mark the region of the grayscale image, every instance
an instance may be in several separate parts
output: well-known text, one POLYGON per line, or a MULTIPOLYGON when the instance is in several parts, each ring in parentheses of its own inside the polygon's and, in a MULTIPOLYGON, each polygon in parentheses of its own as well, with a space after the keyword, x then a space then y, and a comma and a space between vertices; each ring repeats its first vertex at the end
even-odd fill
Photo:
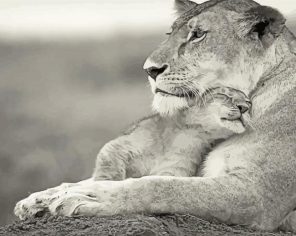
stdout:
POLYGON ((296 0, 66 0, 1 0, 0 5, 0 141, 0 235, 99 235, 157 236, 162 235, 186 236, 217 235, 296 235, 296 0))

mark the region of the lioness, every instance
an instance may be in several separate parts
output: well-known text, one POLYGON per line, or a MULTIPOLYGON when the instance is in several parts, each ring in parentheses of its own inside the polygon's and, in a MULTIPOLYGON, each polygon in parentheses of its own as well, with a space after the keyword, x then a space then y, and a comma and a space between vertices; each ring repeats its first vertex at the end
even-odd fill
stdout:
POLYGON ((211 171, 211 175, 205 177, 147 177, 117 181, 95 181, 91 179, 74 184, 62 185, 58 187, 33 194, 16 205, 15 214, 21 218, 32 216, 41 211, 48 210, 53 214, 70 215, 106 215, 140 213, 184 213, 193 214, 206 219, 216 219, 229 224, 240 224, 263 230, 274 230, 283 224, 287 229, 295 230, 296 186, 296 105, 296 71, 295 38, 285 25, 285 19, 277 10, 263 6, 251 0, 212 0, 198 5, 188 0, 175 0, 180 17, 174 23, 169 38, 156 49, 146 62, 144 68, 149 72, 152 89, 155 94, 153 103, 155 108, 164 115, 173 113, 188 106, 187 98, 178 96, 183 91, 202 94, 212 87, 226 86, 242 91, 252 99, 252 125, 256 128, 230 138, 216 147, 208 154, 206 165, 211 171), (162 96, 157 89, 170 93, 172 96, 162 96))
MULTIPOLYGON (((241 133, 245 131, 245 126, 250 119, 247 112, 251 105, 249 100, 244 93, 230 88, 214 88, 202 98, 202 101, 195 102, 195 98, 187 95, 192 104, 189 108, 177 112, 173 117, 161 116, 157 114, 137 122, 130 130, 123 135, 111 141, 104 146, 98 155, 95 170, 93 176, 94 180, 121 180, 132 177, 140 177, 154 175, 187 177, 196 175, 204 154, 209 151, 214 143, 220 140, 224 140, 235 134, 241 133)), ((158 93, 166 93, 159 90, 158 93)))

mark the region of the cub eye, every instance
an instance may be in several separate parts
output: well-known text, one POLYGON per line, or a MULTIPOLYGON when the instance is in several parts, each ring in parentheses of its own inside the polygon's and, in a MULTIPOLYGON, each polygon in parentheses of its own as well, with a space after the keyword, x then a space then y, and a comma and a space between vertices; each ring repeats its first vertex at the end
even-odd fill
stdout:
POLYGON ((195 42, 195 43, 203 41, 206 37, 207 35, 207 31, 202 31, 198 30, 200 31, 191 31, 188 36, 187 39, 188 42, 195 42))

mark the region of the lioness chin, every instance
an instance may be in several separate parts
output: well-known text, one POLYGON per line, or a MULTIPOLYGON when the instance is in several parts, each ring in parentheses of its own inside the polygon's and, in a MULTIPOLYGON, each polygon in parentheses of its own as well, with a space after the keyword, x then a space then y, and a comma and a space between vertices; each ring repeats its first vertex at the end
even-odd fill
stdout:
POLYGON ((205 219, 216 219, 229 224, 240 224, 263 230, 274 230, 280 227, 287 230, 296 230, 295 222, 296 194, 296 97, 296 73, 295 38, 285 25, 285 19, 277 10, 263 6, 251 0, 213 0, 200 4, 185 0, 175 0, 179 18, 174 22, 169 38, 158 47, 146 61, 144 67, 148 74, 152 89, 155 94, 153 103, 154 109, 164 116, 169 116, 189 105, 181 96, 185 94, 201 95, 214 87, 229 87, 242 91, 252 98, 252 125, 254 129, 249 129, 243 134, 232 137, 217 146, 208 156, 206 162, 211 171, 208 177, 148 177, 118 181, 95 181, 91 179, 75 184, 68 184, 31 195, 17 204, 15 212, 21 219, 34 215, 38 212, 48 210, 53 214, 70 215, 107 215, 141 213, 186 213, 196 215, 205 219))

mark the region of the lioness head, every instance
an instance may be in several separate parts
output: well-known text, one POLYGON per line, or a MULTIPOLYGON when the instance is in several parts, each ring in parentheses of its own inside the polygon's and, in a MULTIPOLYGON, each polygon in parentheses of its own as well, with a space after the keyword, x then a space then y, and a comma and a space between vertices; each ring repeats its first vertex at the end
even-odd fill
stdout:
POLYGON ((277 52, 280 48, 281 35, 283 34, 285 19, 278 11, 270 7, 262 6, 251 0, 213 0, 200 4, 195 3, 188 0, 174 0, 179 17, 173 24, 167 40, 160 45, 150 56, 145 63, 144 68, 147 72, 154 97, 153 106, 156 111, 163 115, 169 115, 188 107, 189 100, 197 99, 211 88, 222 86, 235 88, 249 94, 256 86, 259 80, 266 72, 271 70, 278 62, 277 52))

